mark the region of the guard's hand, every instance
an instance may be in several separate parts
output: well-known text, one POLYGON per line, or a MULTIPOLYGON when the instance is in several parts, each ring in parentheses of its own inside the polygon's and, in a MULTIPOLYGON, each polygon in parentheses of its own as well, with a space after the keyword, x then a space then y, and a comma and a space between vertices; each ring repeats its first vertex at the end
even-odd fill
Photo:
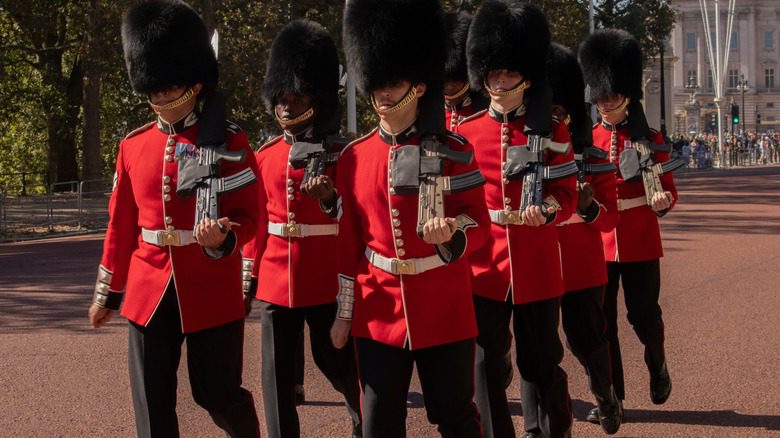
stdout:
POLYGON ((333 180, 327 175, 320 175, 309 180, 301 185, 301 191, 311 196, 324 202, 332 202, 336 197, 333 180))
POLYGON ((249 315, 252 309, 253 297, 251 294, 244 294, 243 299, 244 308, 245 312, 245 316, 249 315))
POLYGON ((555 212, 555 208, 551 206, 547 207, 546 212, 543 212, 541 207, 533 205, 526 208, 521 214, 522 224, 535 227, 541 226, 546 224, 547 219, 547 215, 551 214, 555 212))
POLYGON ((339 349, 343 348, 346 344, 349 338, 351 329, 351 320, 347 320, 336 318, 331 328, 330 333, 331 341, 335 348, 339 349))
POLYGON ((215 249, 220 247, 226 239, 228 231, 230 231, 232 226, 237 224, 230 221, 226 216, 217 220, 207 218, 203 218, 201 222, 196 226, 195 235, 196 240, 201 246, 215 249))
POLYGON ((658 212, 669 209, 672 204, 672 194, 668 190, 663 192, 656 192, 653 196, 651 201, 652 205, 651 207, 653 211, 658 212))
POLYGON ((90 324, 93 328, 98 328, 104 325, 109 322, 112 318, 114 310, 101 307, 93 303, 89 308, 88 312, 88 316, 90 324))
POLYGON ((577 184, 578 198, 578 205, 577 209, 582 212, 586 212, 591 205, 593 201, 594 191, 590 183, 586 182, 577 184))
POLYGON ((452 218, 432 217, 423 225, 423 239, 426 243, 433 244, 441 244, 449 242, 457 228, 456 219, 452 218))

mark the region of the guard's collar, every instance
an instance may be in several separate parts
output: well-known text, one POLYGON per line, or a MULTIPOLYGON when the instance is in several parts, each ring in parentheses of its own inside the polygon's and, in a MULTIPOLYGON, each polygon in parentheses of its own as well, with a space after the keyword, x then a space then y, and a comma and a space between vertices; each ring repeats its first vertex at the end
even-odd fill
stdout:
POLYGON ((452 105, 445 103, 445 108, 451 111, 459 110, 467 107, 471 105, 472 101, 470 96, 467 96, 456 103, 452 105))
POLYGON ((382 141, 390 145, 403 144, 407 142, 411 138, 417 134, 417 129, 415 125, 416 121, 408 127, 397 134, 393 134, 387 131, 380 125, 379 128, 379 136, 382 141))
POLYGON ((183 132, 183 131, 197 123, 199 116, 197 111, 194 110, 178 121, 173 123, 168 123, 158 116, 157 125, 158 129, 164 133, 170 135, 183 132))
POLYGON ((290 145, 298 141, 311 140, 314 136, 313 124, 301 132, 297 134, 293 134, 286 130, 285 130, 283 134, 285 142, 290 145))
POLYGON ((490 105, 488 112, 491 118, 498 122, 503 123, 508 123, 513 121, 517 119, 526 114, 526 109, 524 104, 521 104, 520 106, 506 113, 502 113, 490 105))
POLYGON ((602 126, 607 129, 610 130, 619 130, 627 126, 628 126, 628 117, 625 118, 625 119, 615 125, 613 125, 603 120, 601 122, 602 126))

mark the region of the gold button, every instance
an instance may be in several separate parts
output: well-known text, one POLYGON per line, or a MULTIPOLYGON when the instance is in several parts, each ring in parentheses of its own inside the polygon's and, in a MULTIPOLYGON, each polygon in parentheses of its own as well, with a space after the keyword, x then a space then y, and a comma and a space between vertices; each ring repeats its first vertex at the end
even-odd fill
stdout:
POLYGON ((171 177, 167 175, 166 174, 163 178, 163 182, 167 184, 168 183, 171 181, 171 177))
POLYGON ((290 219, 294 219, 295 217, 295 213, 293 212, 289 212, 288 214, 288 218, 290 219))
POLYGON ((395 191, 394 188, 391 187, 389 190, 389 192, 391 195, 395 195, 395 191))
POLYGON ((294 195, 292 194, 288 194, 287 199, 290 200, 294 200, 294 195))
POLYGON ((392 177, 389 177, 388 179, 388 183, 392 183, 393 179, 392 181, 392 177))
POLYGON ((294 182, 294 180, 290 178, 290 179, 287 180, 287 184, 288 186, 292 186, 294 182))
POLYGON ((291 186, 287 188, 287 192, 289 193, 293 193, 294 191, 294 187, 291 186))
POLYGON ((403 257, 405 254, 405 250, 403 248, 399 248, 397 251, 397 255, 400 257, 403 257))
POLYGON ((401 225, 401 223, 400 219, 396 219, 398 218, 394 219, 393 220, 393 224, 396 228, 397 227, 401 225))
POLYGON ((168 185, 164 185, 163 188, 164 193, 169 193, 171 191, 171 187, 168 185))
POLYGON ((170 216, 166 216, 165 219, 165 223, 167 224, 171 224, 172 222, 172 218, 170 216))
POLYGON ((511 198, 507 197, 504 200, 506 204, 510 204, 511 202, 511 198))
POLYGON ((502 149, 504 149, 508 148, 508 143, 502 143, 501 145, 502 149))
POLYGON ((293 225, 297 224, 295 223, 297 222, 293 220, 289 220, 288 223, 288 224, 293 225))
POLYGON ((172 162, 174 159, 175 158, 171 155, 165 155, 165 160, 168 162, 172 162))
POLYGON ((169 194, 165 194, 163 198, 165 202, 169 202, 171 200, 171 196, 169 194))
POLYGON ((394 234, 396 237, 400 237, 402 234, 402 230, 399 228, 395 228, 394 230, 394 234))
POLYGON ((167 146, 174 146, 175 144, 175 139, 171 137, 169 137, 166 143, 167 146))
POLYGON ((167 226, 167 231, 173 231, 176 229, 172 226, 167 226))
POLYGON ((165 150, 166 152, 167 153, 173 153, 174 149, 173 147, 169 146, 168 147, 167 146, 165 150))
POLYGON ((393 217, 398 217, 400 215, 400 211, 397 209, 391 209, 391 213, 393 217))
POLYGON ((508 184, 509 182, 510 181, 506 178, 504 178, 503 181, 504 184, 508 184))
POLYGON ((501 131, 502 131, 503 134, 508 134, 509 132, 509 127, 507 126, 503 126, 501 131))
POLYGON ((404 246, 404 241, 401 239, 396 239, 395 242, 397 247, 399 247, 399 248, 404 246))
POLYGON ((509 136, 507 135, 502 135, 501 140, 503 143, 507 143, 509 140, 509 136))

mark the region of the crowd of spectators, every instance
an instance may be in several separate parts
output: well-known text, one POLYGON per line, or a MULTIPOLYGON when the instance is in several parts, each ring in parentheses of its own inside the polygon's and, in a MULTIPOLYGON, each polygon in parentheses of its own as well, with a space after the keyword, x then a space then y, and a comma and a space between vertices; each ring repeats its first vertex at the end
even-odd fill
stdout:
MULTIPOLYGON (((747 132, 739 135, 724 134, 723 152, 726 166, 730 167, 737 166, 750 166, 771 164, 780 162, 780 133, 765 133, 747 132)), ((713 166, 715 161, 719 160, 718 140, 716 135, 708 133, 704 133, 689 137, 676 136, 672 138, 673 142, 673 154, 684 160, 689 168, 708 168, 713 166)))

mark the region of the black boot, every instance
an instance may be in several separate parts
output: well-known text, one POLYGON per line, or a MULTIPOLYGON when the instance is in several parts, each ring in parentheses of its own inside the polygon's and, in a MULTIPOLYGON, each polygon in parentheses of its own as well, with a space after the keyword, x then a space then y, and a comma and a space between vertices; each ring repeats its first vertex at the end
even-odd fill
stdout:
POLYGON ((622 409, 613 385, 610 367, 609 343, 604 342, 601 346, 580 360, 586 368, 590 389, 597 402, 597 406, 588 415, 587 420, 595 424, 600 424, 605 433, 610 435, 617 432, 622 421, 622 409))
POLYGON ((642 327, 634 327, 637 334, 640 340, 645 346, 644 358, 650 375, 650 385, 651 399, 654 404, 661 404, 665 403, 669 396, 671 391, 671 382, 665 358, 664 339, 664 325, 662 319, 655 323, 642 327))
POLYGON ((654 404, 659 405, 665 403, 670 396, 672 385, 666 363, 664 362, 657 373, 651 373, 650 380, 651 399, 654 404))

